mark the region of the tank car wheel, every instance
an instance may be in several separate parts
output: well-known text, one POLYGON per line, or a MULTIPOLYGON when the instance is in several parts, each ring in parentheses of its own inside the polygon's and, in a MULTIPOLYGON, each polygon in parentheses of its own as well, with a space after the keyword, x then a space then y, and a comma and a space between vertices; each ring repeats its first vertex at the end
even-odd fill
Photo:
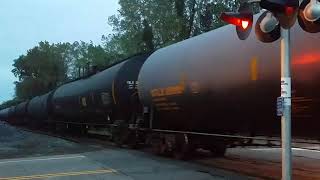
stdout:
POLYGON ((224 157, 226 152, 227 147, 226 145, 222 143, 223 144, 217 144, 211 147, 211 149, 210 149, 213 155, 213 156, 218 157, 224 157))
POLYGON ((166 139, 163 141, 162 141, 160 149, 161 150, 160 154, 161 152, 161 155, 167 156, 171 156, 172 154, 172 149, 173 145, 172 142, 171 142, 166 139))
POLYGON ((173 154, 175 159, 184 160, 190 159, 192 155, 193 149, 192 142, 191 144, 190 140, 186 134, 179 134, 175 136, 175 146, 173 154))
POLYGON ((152 139, 151 141, 152 151, 154 154, 159 155, 166 155, 170 154, 168 152, 170 151, 168 151, 170 144, 167 143, 169 143, 166 139, 166 138, 160 135, 159 136, 155 135, 152 139))
POLYGON ((134 131, 130 131, 128 137, 128 143, 127 143, 129 148, 133 149, 137 149, 138 147, 138 132, 134 131))
POLYGON ((127 125, 124 121, 120 120, 116 121, 115 121, 114 125, 115 125, 112 129, 112 139, 115 144, 120 147, 125 144, 128 139, 128 134, 129 134, 128 130, 127 125))
POLYGON ((117 146, 122 147, 126 142, 128 138, 127 132, 122 132, 122 133, 118 135, 118 136, 114 138, 114 142, 115 142, 117 146))
POLYGON ((162 142, 160 138, 158 139, 152 139, 151 141, 152 153, 156 155, 160 155, 162 154, 161 151, 162 153, 161 146, 162 142))

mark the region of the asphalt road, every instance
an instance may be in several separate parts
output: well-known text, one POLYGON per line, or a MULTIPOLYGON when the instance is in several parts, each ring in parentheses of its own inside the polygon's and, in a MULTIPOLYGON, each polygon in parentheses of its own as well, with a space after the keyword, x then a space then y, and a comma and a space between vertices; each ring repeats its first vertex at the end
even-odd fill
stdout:
MULTIPOLYGON (((117 148, 104 141, 95 141, 91 140, 87 141, 81 138, 81 143, 72 142, 62 139, 45 135, 24 131, 0 122, 0 180, 18 180, 39 179, 68 180, 97 179, 102 180, 106 179, 115 180, 119 179, 152 180, 173 180, 178 179, 188 180, 235 179, 281 179, 281 148, 253 147, 240 147, 228 149, 225 158, 211 158, 207 156, 201 157, 188 162, 155 156, 147 152, 117 148)), ((294 144, 294 146, 299 148, 293 148, 293 178, 307 180, 320 179, 320 143, 313 141, 307 144, 294 144)))
POLYGON ((0 180, 16 180, 39 179, 49 179, 62 180, 66 179, 71 180, 89 180, 87 179, 102 180, 106 179, 115 180, 130 180, 134 179, 145 180, 173 180, 178 179, 189 180, 238 179, 249 179, 249 178, 238 174, 222 170, 210 168, 191 163, 178 161, 159 157, 155 157, 141 152, 122 149, 108 149, 91 152, 75 154, 35 157, 12 159, 4 159, 0 161, 0 180))
POLYGON ((151 155, 153 154, 133 150, 118 148, 95 144, 70 142, 62 139, 24 131, 4 124, 0 124, 0 180, 26 180, 33 179, 68 180, 86 180, 90 179, 97 180, 125 180, 129 179, 140 180, 192 180, 249 179, 249 177, 232 172, 200 165, 196 163, 179 161, 161 157, 151 155))

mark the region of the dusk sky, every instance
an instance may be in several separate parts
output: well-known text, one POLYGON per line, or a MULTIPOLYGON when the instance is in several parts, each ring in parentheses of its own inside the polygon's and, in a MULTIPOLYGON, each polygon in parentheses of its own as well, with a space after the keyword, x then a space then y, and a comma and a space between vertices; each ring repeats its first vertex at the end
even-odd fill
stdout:
POLYGON ((0 103, 10 99, 14 96, 14 82, 16 79, 11 72, 13 60, 26 53, 27 50, 37 45, 41 41, 49 41, 49 43, 82 41, 89 42, 90 40, 97 44, 101 44, 101 36, 112 33, 112 29, 107 22, 109 16, 116 14, 119 7, 118 0, 2 0, 0 7, 0 103))

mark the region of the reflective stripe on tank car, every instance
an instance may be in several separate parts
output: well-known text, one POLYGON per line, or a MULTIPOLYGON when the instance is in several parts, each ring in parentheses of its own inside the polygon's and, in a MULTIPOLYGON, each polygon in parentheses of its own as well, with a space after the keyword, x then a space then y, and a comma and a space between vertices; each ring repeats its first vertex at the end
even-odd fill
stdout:
POLYGON ((112 95, 114 103, 115 104, 117 104, 115 94, 115 82, 113 79, 112 88, 112 95))

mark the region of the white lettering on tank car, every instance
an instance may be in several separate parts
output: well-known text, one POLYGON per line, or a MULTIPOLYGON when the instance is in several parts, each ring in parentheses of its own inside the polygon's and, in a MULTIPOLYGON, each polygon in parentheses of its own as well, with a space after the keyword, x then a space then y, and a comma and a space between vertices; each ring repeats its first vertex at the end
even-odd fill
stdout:
POLYGON ((133 89, 137 89, 138 83, 137 81, 127 81, 128 88, 129 90, 133 89))
POLYGON ((101 95, 101 100, 104 105, 106 105, 110 104, 111 100, 110 94, 107 92, 102 92, 101 95))

